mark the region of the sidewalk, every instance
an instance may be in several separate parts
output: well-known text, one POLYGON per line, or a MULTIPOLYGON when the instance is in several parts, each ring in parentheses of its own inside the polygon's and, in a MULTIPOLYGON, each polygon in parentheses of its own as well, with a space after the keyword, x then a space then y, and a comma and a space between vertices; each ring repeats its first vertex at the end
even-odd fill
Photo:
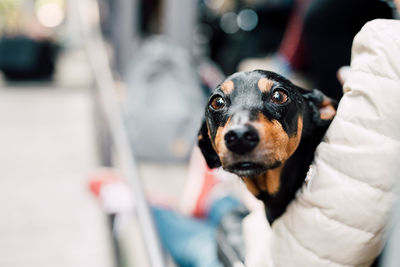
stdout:
MULTIPOLYGON (((114 266, 110 237, 107 227, 107 222, 95 199, 89 194, 87 184, 88 174, 96 168, 97 162, 94 144, 93 123, 88 87, 64 85, 55 87, 51 85, 19 86, 14 85, 10 87, 3 83, 0 87, 0 170, 1 174, 0 185, 0 211, 2 215, 0 222, 0 266, 15 267, 104 267, 114 266)), ((74 70, 70 70, 69 76, 79 79, 79 75, 74 77, 74 70)), ((74 67, 66 65, 66 69, 74 67)))

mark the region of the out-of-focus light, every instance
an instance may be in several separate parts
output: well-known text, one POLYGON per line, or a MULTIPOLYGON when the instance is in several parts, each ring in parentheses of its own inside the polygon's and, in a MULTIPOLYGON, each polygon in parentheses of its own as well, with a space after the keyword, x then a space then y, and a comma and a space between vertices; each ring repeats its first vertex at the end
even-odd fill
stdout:
POLYGON ((207 7, 213 10, 217 10, 221 9, 224 3, 224 0, 206 0, 204 1, 207 7))
POLYGON ((63 8, 57 3, 45 3, 47 4, 39 5, 36 9, 36 15, 39 22, 41 24, 46 27, 47 27, 51 28, 56 27, 61 24, 64 19, 65 16, 63 8))
POLYGON ((254 29, 257 26, 258 22, 258 17, 255 11, 251 9, 244 9, 240 11, 237 17, 237 23, 240 28, 241 29, 245 31, 250 31, 254 29))
POLYGON ((237 23, 237 17, 236 13, 230 12, 224 14, 223 15, 220 20, 220 26, 223 31, 228 34, 232 34, 236 33, 239 29, 239 27, 237 23))

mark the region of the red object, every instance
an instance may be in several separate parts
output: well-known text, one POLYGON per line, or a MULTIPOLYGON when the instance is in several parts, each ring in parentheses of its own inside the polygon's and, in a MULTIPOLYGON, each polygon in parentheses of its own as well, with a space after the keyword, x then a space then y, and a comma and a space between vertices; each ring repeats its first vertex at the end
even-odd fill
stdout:
POLYGON ((203 217, 206 215, 207 211, 207 203, 209 203, 210 192, 215 185, 218 182, 211 170, 207 166, 207 168, 204 174, 204 178, 203 180, 202 187, 196 201, 195 207, 193 211, 193 215, 197 217, 203 217))
POLYGON ((89 187, 90 191, 97 197, 99 197, 101 188, 105 185, 107 184, 114 183, 121 180, 112 170, 102 170, 97 172, 90 176, 89 187))
POLYGON ((302 70, 307 63, 306 59, 303 35, 304 13, 310 1, 308 0, 297 0, 289 20, 288 25, 286 30, 280 47, 279 52, 290 64, 291 67, 296 70, 302 70))

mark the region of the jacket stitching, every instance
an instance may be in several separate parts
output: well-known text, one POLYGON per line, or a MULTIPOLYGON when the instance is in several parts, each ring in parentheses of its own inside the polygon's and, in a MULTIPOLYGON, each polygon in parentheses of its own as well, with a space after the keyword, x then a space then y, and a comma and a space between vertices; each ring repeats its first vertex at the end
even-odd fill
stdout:
POLYGON ((330 258, 325 258, 319 255, 314 251, 310 248, 303 246, 305 245, 301 243, 292 232, 288 226, 288 225, 285 224, 285 227, 289 233, 300 247, 304 248, 305 250, 309 252, 317 258, 321 260, 331 262, 347 267, 351 267, 353 265, 350 265, 336 261, 330 258))

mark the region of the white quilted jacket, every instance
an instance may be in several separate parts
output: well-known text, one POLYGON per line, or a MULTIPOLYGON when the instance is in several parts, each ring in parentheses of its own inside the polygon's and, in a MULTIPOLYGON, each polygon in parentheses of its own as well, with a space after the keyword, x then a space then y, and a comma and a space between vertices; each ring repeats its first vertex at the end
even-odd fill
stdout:
POLYGON ((352 52, 351 73, 344 86, 345 94, 340 103, 337 114, 328 131, 325 140, 318 146, 312 170, 311 182, 301 190, 284 215, 273 224, 272 229, 268 226, 263 211, 254 212, 245 219, 244 226, 247 251, 246 266, 302 266, 306 267, 319 266, 370 266, 377 255, 381 252, 387 231, 386 225, 396 198, 396 184, 400 177, 400 21, 390 20, 375 20, 366 24, 354 39, 352 52))

